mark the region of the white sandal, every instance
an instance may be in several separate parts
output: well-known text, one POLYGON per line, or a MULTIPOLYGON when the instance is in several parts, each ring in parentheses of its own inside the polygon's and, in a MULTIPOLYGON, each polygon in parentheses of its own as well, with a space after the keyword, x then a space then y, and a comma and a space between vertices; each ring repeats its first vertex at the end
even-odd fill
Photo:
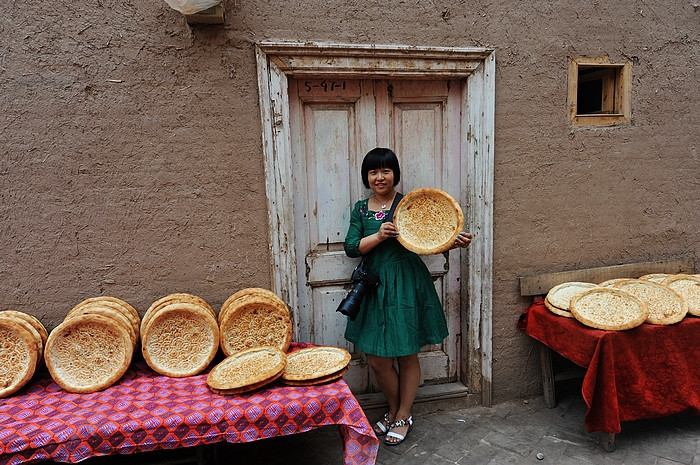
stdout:
POLYGON ((378 432, 376 428, 373 428, 376 436, 382 436, 387 434, 392 424, 389 418, 389 413, 387 412, 382 419, 376 422, 375 425, 380 431, 378 432))
POLYGON ((389 446, 393 446, 398 445, 404 442, 409 432, 411 431, 413 424, 412 416, 409 416, 407 419, 396 421, 391 424, 384 443, 389 446), (390 430, 394 428, 406 427, 408 426, 405 436, 390 430), (388 437, 394 438, 399 440, 397 441, 388 441, 388 437))

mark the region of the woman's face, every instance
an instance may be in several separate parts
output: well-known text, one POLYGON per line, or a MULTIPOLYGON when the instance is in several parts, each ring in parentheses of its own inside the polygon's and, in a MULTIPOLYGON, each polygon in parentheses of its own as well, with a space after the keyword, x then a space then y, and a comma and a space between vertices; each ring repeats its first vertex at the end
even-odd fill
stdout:
POLYGON ((376 194, 383 195, 390 194, 394 188, 394 173, 392 169, 388 168, 379 168, 377 169, 368 171, 368 182, 372 191, 376 194))

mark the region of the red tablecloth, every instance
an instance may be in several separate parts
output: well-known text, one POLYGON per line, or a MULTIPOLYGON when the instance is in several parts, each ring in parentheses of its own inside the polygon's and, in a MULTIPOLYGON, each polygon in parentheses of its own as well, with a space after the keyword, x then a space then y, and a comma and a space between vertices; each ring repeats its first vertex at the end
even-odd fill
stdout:
POLYGON ((678 324, 666 326, 645 324, 627 331, 607 331, 588 328, 574 319, 556 315, 546 309, 543 300, 537 299, 520 317, 517 327, 573 362, 587 369, 582 386, 583 397, 588 407, 585 422, 588 432, 601 431, 618 434, 621 430, 621 422, 666 416, 688 410, 700 416, 700 318, 689 316, 678 324))
POLYGON ((92 456, 133 453, 193 446, 224 441, 236 443, 304 432, 324 425, 339 425, 344 447, 344 464, 375 464, 379 443, 364 413, 344 380, 310 387, 289 387, 276 383, 267 388, 241 395, 225 396, 213 394, 206 385, 206 374, 184 378, 173 378, 157 375, 144 362, 135 362, 119 383, 103 391, 89 394, 71 394, 64 391, 49 378, 36 381, 18 395, 0 400, 0 464, 17 464, 48 460, 74 463, 92 456))

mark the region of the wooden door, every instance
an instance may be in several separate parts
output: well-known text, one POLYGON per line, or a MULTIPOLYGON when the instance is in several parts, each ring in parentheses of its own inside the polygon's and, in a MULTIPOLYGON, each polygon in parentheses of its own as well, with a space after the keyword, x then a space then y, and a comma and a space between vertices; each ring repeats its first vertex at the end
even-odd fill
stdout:
MULTIPOLYGON (((354 352, 353 346, 343 338, 346 317, 334 311, 350 289, 349 277, 358 260, 346 257, 342 246, 348 226, 351 209, 356 201, 372 194, 363 187, 359 167, 365 154, 376 146, 391 147, 399 158, 402 170, 402 182, 396 188, 404 193, 419 187, 436 187, 446 191, 458 199, 464 198, 460 192, 462 81, 306 79, 290 79, 289 84, 293 185, 287 187, 293 189, 298 286, 297 324, 300 339, 314 343, 344 347, 354 352)), ((449 335, 442 344, 425 347, 420 354, 424 383, 450 382, 457 380, 460 334, 460 314, 459 251, 446 254, 424 257, 442 301, 448 323, 449 335)), ((353 353, 352 368, 345 378, 355 393, 377 391, 363 354, 353 353)))

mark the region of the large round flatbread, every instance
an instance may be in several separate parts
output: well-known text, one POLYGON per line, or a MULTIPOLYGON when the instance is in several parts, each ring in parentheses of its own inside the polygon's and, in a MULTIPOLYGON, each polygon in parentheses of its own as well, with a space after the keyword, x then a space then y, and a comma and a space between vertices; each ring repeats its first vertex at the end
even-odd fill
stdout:
POLYGON ((668 286, 659 283, 652 280, 632 279, 619 281, 614 287, 630 293, 638 297, 646 304, 648 312, 646 323, 661 325, 671 325, 679 322, 687 315, 687 303, 678 293, 668 286))
POLYGON ((570 311, 570 303, 572 298, 577 295, 586 290, 596 287, 593 283, 573 281, 575 282, 567 282, 557 285, 550 289, 545 298, 545 305, 551 312, 561 316, 569 317, 573 317, 570 311))
POLYGON ((608 330, 624 330, 633 328, 640 325, 646 320, 648 313, 646 306, 642 300, 635 296, 619 289, 604 287, 597 287, 585 291, 572 298, 570 306, 572 315, 580 322, 585 325, 594 328, 608 330))
POLYGON ((37 366, 39 355, 37 350, 36 339, 25 324, 13 318, 0 318, 0 398, 6 397, 18 391, 31 379, 35 372, 37 366))
POLYGON ((149 320, 163 308, 168 305, 174 303, 187 303, 196 305, 205 310, 216 318, 216 314, 211 306, 202 298, 193 294, 182 292, 178 292, 169 294, 153 302, 145 312, 140 325, 140 332, 142 333, 149 320))
POLYGON ((349 365, 344 368, 332 374, 321 377, 308 380, 290 380, 284 379, 282 380, 284 384, 292 386, 309 386, 321 384, 336 380, 342 377, 346 374, 350 367, 349 365))
POLYGON ((286 354, 275 347, 256 347, 237 352, 227 357, 213 368, 207 377, 207 384, 214 392, 222 394, 235 394, 249 391, 263 386, 275 380, 281 376, 286 366, 286 354))
POLYGON ((620 282, 624 281, 631 278, 623 278, 617 277, 619 278, 612 278, 599 283, 598 286, 603 287, 615 287, 616 284, 620 282))
POLYGON ((10 315, 24 320, 32 326, 39 334, 41 339, 42 345, 42 352, 48 338, 48 332, 45 327, 40 320, 33 316, 24 312, 12 310, 5 310, 0 312, 0 316, 5 315, 10 315))
POLYGON ((66 391, 76 393, 88 393, 105 389, 119 380, 126 371, 132 359, 133 347, 129 334, 125 328, 114 320, 98 314, 83 314, 64 321, 50 332, 44 354, 46 365, 54 381, 66 391))
POLYGON ((457 237, 464 227, 464 218, 461 208, 455 199, 442 190, 431 188, 420 188, 410 192, 401 199, 395 211, 393 221, 399 232, 398 241, 406 248, 418 254, 425 255, 442 253, 453 247, 457 237))
POLYGON ((185 377, 195 375, 206 369, 216 355, 219 345, 219 331, 216 319, 211 313, 197 304, 182 302, 174 302, 163 307, 149 319, 141 334, 141 347, 144 358, 148 365, 155 371, 163 375, 171 377, 185 377))
POLYGON ((0 320, 2 318, 14 321, 25 327, 31 334, 37 348, 38 359, 37 364, 43 359, 43 352, 46 340, 48 339, 48 334, 44 326, 34 317, 23 312, 11 310, 7 310, 0 312, 0 320), (47 336, 43 336, 45 332, 47 336))
POLYGON ((297 350, 287 355, 287 366, 282 376, 283 380, 302 381, 325 377, 338 372, 348 366, 352 355, 346 350, 341 348, 329 346, 321 346, 297 350))
POLYGON ((646 274, 639 277, 639 279, 653 281, 658 283, 662 283, 664 279, 665 279, 669 276, 671 276, 671 274, 665 273, 652 273, 650 274, 646 274))
POLYGON ((127 317, 119 311, 113 308, 113 304, 106 302, 93 302, 72 308, 64 319, 64 321, 82 315, 90 313, 94 314, 98 314, 114 320, 124 328, 129 333, 132 344, 135 348, 138 342, 138 333, 127 317))
POLYGON ((245 297, 252 296, 261 296, 268 299, 273 302, 275 302, 282 307, 287 308, 286 303, 277 294, 270 290, 264 288, 253 287, 249 288, 245 288, 238 291, 229 297, 221 306, 218 316, 219 324, 233 306, 234 303, 245 297))
POLYGON ((138 313, 134 307, 127 302, 118 298, 110 296, 100 296, 98 297, 92 297, 84 300, 75 306, 74 306, 72 310, 76 310, 84 306, 96 303, 102 304, 111 308, 117 311, 125 317, 130 323, 135 333, 138 335, 140 323, 140 318, 138 313))
POLYGON ((696 316, 700 316, 700 278, 692 275, 679 274, 667 277, 662 283, 675 291, 683 297, 687 304, 687 313, 696 316))
POLYGON ((225 355, 229 356, 239 351, 260 346, 271 346, 286 352, 291 343, 292 331, 291 319, 288 308, 264 296, 249 295, 236 300, 228 309, 220 323, 220 345, 225 355))

